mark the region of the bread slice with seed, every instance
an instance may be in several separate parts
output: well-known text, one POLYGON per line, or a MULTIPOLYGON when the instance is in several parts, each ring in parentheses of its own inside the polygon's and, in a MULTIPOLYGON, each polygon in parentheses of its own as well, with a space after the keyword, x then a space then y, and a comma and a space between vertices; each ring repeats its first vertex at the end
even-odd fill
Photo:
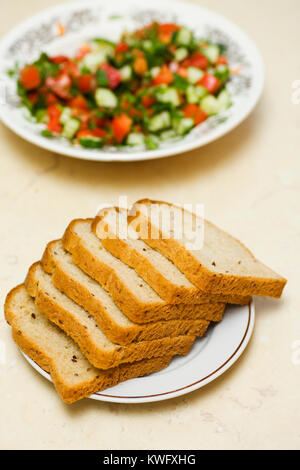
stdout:
POLYGON ((131 268, 108 252, 93 232, 91 228, 92 219, 76 219, 69 224, 63 237, 63 247, 71 253, 74 263, 95 280, 110 294, 113 300, 127 317, 133 322, 141 324, 163 320, 180 319, 194 319, 203 318, 204 312, 208 315, 216 314, 224 311, 225 303, 193 304, 170 304, 166 302, 131 268))
MULTIPOLYGON (((45 250, 41 261, 43 268, 47 273, 52 274, 52 282, 57 288, 90 313, 105 334, 111 341, 124 346, 137 341, 148 341, 165 337, 171 337, 183 335, 189 335, 202 336, 208 327, 209 322, 203 319, 187 320, 176 320, 162 321, 141 325, 134 323, 126 317, 114 302, 108 293, 95 281, 73 263, 71 255, 65 251, 60 240, 56 240, 48 244, 45 250)), ((222 320, 222 315, 211 315, 211 320, 218 321, 222 320)))
POLYGON ((180 303, 192 303, 192 304, 213 302, 211 303, 223 302, 243 305, 247 304, 252 300, 250 296, 215 294, 209 294, 205 293, 191 283, 187 277, 169 260, 158 251, 153 249, 143 241, 138 239, 138 235, 133 226, 127 223, 127 210, 112 207, 103 209, 94 220, 92 224, 92 229, 96 236, 100 239, 103 246, 113 255, 134 269, 155 291, 159 296, 167 302, 175 304, 180 303))
POLYGON ((257 260, 249 250, 236 239, 211 223, 196 215, 175 205, 159 201, 152 201, 148 199, 143 199, 134 204, 131 212, 130 223, 139 231, 141 239, 172 261, 189 280, 203 291, 209 293, 235 295, 252 295, 267 296, 279 298, 286 283, 285 279, 257 260), (203 246, 198 247, 202 235, 203 230, 203 246))
POLYGON ((121 346, 110 341, 97 324, 91 315, 54 286, 51 279, 51 275, 45 273, 39 263, 35 263, 29 270, 25 283, 26 288, 29 294, 34 297, 37 308, 50 320, 56 324, 68 334, 72 337, 91 364, 98 368, 107 369, 115 367, 122 363, 130 363, 143 359, 165 355, 175 355, 180 354, 184 355, 188 353, 195 339, 195 336, 180 336, 172 338, 164 338, 151 341, 143 341, 131 344, 127 346, 121 346))
POLYGON ((50 374, 57 392, 63 401, 67 403, 72 403, 76 401, 126 380, 156 372, 168 366, 171 356, 157 357, 143 360, 129 364, 123 364, 113 369, 101 370, 92 366, 84 356, 75 342, 59 328, 47 319, 37 308, 33 300, 26 291, 24 285, 20 285, 12 290, 7 296, 5 304, 5 318, 12 328, 12 336, 17 345, 33 360, 43 369, 50 374))

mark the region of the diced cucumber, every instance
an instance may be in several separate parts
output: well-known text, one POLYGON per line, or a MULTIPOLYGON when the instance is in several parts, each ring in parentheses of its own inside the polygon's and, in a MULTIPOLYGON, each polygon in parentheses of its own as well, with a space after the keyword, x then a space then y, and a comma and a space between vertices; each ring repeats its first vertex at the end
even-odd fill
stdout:
POLYGON ((202 49, 202 53, 206 56, 210 63, 214 64, 217 60, 219 56, 220 52, 219 47, 216 45, 211 44, 207 46, 203 48, 202 49))
POLYGON ((118 71, 120 72, 122 81, 127 81, 131 79, 132 75, 132 69, 130 65, 125 65, 118 71))
POLYGON ((196 92, 196 87, 189 85, 186 91, 186 95, 188 103, 197 103, 199 100, 198 96, 196 92))
POLYGON ((199 98, 200 99, 201 99, 208 94, 208 93, 207 89, 203 86, 202 85, 198 85, 194 88, 196 88, 196 92, 199 98))
POLYGON ((146 40, 142 42, 142 46, 145 51, 150 51, 150 53, 153 49, 153 42, 150 40, 146 40))
POLYGON ((115 43, 107 39, 103 38, 93 38, 91 41, 91 42, 96 43, 98 47, 110 47, 114 48, 115 47, 115 43))
POLYGON ((229 68, 228 66, 224 64, 221 64, 217 66, 214 71, 213 74, 222 81, 226 81, 229 76, 230 73, 229 68))
POLYGON ((85 55, 83 59, 83 63, 85 67, 86 67, 93 73, 95 73, 99 65, 105 62, 106 62, 107 56, 105 52, 103 51, 96 51, 85 55))
POLYGON ((186 48, 182 47, 176 49, 175 54, 175 60, 179 62, 183 61, 188 55, 188 50, 186 48))
POLYGON ((79 142, 82 147, 89 148, 101 148, 103 145, 103 139, 100 138, 95 136, 90 136, 88 137, 83 137, 79 139, 79 142))
POLYGON ((159 146, 159 139, 154 135, 147 135, 144 140, 146 147, 150 150, 154 150, 158 148, 159 146))
POLYGON ((187 74, 188 74, 187 78, 189 82, 189 83, 194 84, 196 83, 203 77, 204 73, 201 69, 194 67, 188 67, 187 70, 187 74))
POLYGON ((195 86, 191 85, 190 84, 186 91, 186 95, 188 103, 198 103, 204 96, 208 94, 208 92, 206 88, 200 85, 195 86))
POLYGON ((156 93, 156 97, 158 101, 164 103, 168 103, 176 107, 180 105, 180 101, 178 93, 176 89, 172 87, 165 87, 167 88, 160 87, 156 93))
POLYGON ((174 118, 172 122, 173 127, 177 134, 181 135, 181 136, 188 132, 195 124, 194 125, 194 120, 191 118, 174 118))
POLYGON ((224 111, 230 107, 232 103, 231 102, 231 98, 230 94, 227 89, 223 89, 219 94, 217 98, 218 101, 220 106, 220 112, 224 111))
POLYGON ((118 102, 118 98, 117 97, 111 90, 104 88, 97 88, 95 94, 95 100, 98 106, 101 107, 113 108, 117 106, 118 102))
POLYGON ((67 107, 64 107, 60 116, 59 120, 61 124, 66 124, 67 121, 71 119, 71 108, 67 107))
POLYGON ((160 67, 156 66, 158 67, 154 67, 150 69, 150 74, 152 78, 156 77, 159 73, 160 71, 160 67))
POLYGON ((63 129, 62 136, 67 139, 72 139, 79 129, 80 125, 80 121, 79 120, 74 118, 69 118, 65 123, 63 129))
POLYGON ((203 111, 209 115, 213 115, 219 113, 220 111, 220 104, 217 98, 213 95, 209 94, 202 99, 200 103, 200 106, 203 111))
POLYGON ((105 39, 98 38, 91 40, 91 46, 93 51, 102 53, 107 57, 111 57, 114 55, 114 51, 115 47, 114 43, 105 39))
POLYGON ((148 129, 152 132, 156 132, 167 128, 171 126, 171 119, 170 114, 168 111, 164 111, 154 116, 149 120, 148 127, 148 129))
POLYGON ((181 28, 176 35, 176 43, 179 45, 185 46, 189 45, 192 39, 192 33, 189 29, 185 28, 181 28))
POLYGON ((37 122, 42 123, 47 123, 49 118, 48 115, 47 111, 44 109, 39 109, 36 113, 35 115, 37 122))
POLYGON ((162 141, 167 140, 173 138, 175 138, 177 135, 176 131, 173 129, 169 129, 165 131, 164 131, 160 134, 160 138, 162 141))
POLYGON ((126 141, 127 145, 134 146, 138 145, 143 145, 144 143, 144 135, 141 133, 137 133, 131 132, 127 137, 126 141))

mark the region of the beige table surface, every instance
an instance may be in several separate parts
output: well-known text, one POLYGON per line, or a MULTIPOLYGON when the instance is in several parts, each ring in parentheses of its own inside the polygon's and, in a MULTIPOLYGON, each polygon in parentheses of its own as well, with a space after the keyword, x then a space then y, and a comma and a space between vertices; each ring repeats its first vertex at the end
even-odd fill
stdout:
MULTIPOLYGON (((300 231, 300 159, 299 151, 300 107, 291 102, 292 82, 300 77, 298 46, 300 42, 299 15, 299 0, 272 1, 204 0, 198 2, 235 21, 256 41, 265 61, 266 79, 264 94, 257 108, 245 122, 224 138, 203 148, 186 154, 160 160, 128 164, 94 163, 58 156, 31 145, 0 125, 0 284, 1 306, 9 289, 23 281, 28 266, 40 257, 46 242, 61 235, 69 219, 93 215, 102 201, 117 203, 119 195, 127 195, 130 203, 143 196, 177 202, 204 202, 206 216, 241 239, 259 258, 290 280, 281 300, 256 299, 257 318, 253 336, 245 353, 230 371, 204 388, 182 397, 159 403, 139 405, 107 404, 86 399, 71 406, 63 404, 54 391, 52 386, 26 363, 11 340, 9 327, 0 315, 0 448, 45 449, 61 448, 102 449, 193 449, 229 449, 300 448, 300 334, 299 289, 300 261, 299 251, 300 231)), ((48 6, 63 2, 54 0, 11 0, 6 3, 0 19, 1 36, 23 19, 48 6)))

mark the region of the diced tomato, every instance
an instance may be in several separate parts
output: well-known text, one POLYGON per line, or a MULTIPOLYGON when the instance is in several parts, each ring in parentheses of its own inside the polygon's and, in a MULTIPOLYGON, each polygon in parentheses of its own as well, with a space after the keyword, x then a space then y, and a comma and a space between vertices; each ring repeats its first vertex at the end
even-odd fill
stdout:
POLYGON ((102 127, 105 126, 105 125, 107 121, 106 119, 97 117, 98 116, 93 116, 93 120, 98 127, 102 127))
POLYGON ((137 57, 134 62, 133 66, 134 70, 137 75, 143 75, 147 72, 148 66, 146 59, 143 57, 137 57))
POLYGON ((153 78, 152 82, 154 85, 167 84, 167 85, 173 82, 174 81, 174 77, 168 66, 164 65, 163 65, 160 70, 159 74, 155 77, 153 78))
POLYGON ((20 72, 20 79, 21 83, 25 89, 29 90, 37 88, 41 84, 41 80, 39 71, 37 67, 33 65, 28 65, 23 68, 20 72))
POLYGON ((144 106, 148 108, 148 107, 152 106, 155 102, 156 101, 155 98, 148 95, 144 95, 141 100, 143 105, 144 106))
POLYGON ((80 120, 82 124, 82 126, 87 127, 88 124, 92 116, 92 112, 88 110, 73 107, 71 110, 71 116, 80 120))
POLYGON ((91 47, 87 44, 83 44, 80 48, 76 53, 75 58, 79 60, 83 58, 86 55, 91 52, 91 47))
POLYGON ((185 59, 181 64, 184 67, 190 67, 188 66, 196 67, 202 69, 206 69, 208 66, 208 61, 206 57, 203 54, 195 52, 190 58, 185 59))
POLYGON ((208 115, 196 104, 187 104, 183 109, 183 113, 186 118, 193 118, 196 126, 202 122, 206 119, 208 115))
POLYGON ((56 64, 60 64, 65 62, 69 62, 70 59, 66 56, 60 55, 56 56, 50 58, 52 62, 56 64))
POLYGON ((177 70, 177 72, 176 73, 182 77, 185 78, 189 77, 188 76, 188 74, 187 69, 182 66, 180 66, 177 70))
POLYGON ((216 65, 227 65, 228 63, 227 58, 225 56, 221 55, 220 54, 216 62, 216 65))
POLYGON ((148 108, 147 111, 147 115, 148 117, 152 117, 154 113, 154 109, 152 108, 148 108))
POLYGON ((204 86, 208 91, 208 92, 213 94, 214 93, 218 90, 221 84, 221 81, 216 77, 215 76, 208 73, 205 73, 201 79, 197 84, 200 85, 204 86))
POLYGON ((85 110, 88 108, 88 104, 86 99, 81 95, 77 95, 77 96, 71 99, 68 103, 68 105, 72 108, 76 108, 85 110))
POLYGON ((142 111, 137 109, 133 107, 129 112, 129 115, 132 117, 142 117, 142 111))
POLYGON ((94 136, 102 138, 106 136, 107 132, 104 130, 100 128, 96 128, 92 130, 88 129, 82 129, 77 132, 76 137, 79 139, 83 137, 94 136))
POLYGON ((45 82, 47 87, 54 93, 61 98, 66 99, 70 98, 70 90, 72 83, 71 79, 69 75, 65 73, 61 73, 58 77, 48 77, 45 82))
POLYGON ((115 53, 118 54, 127 52, 129 49, 129 47, 127 43, 125 42, 121 42, 117 44, 115 49, 115 53))
POLYGON ((76 135, 77 138, 79 139, 83 137, 94 136, 93 131, 92 131, 88 129, 82 129, 84 130, 79 130, 76 135))
POLYGON ((50 118, 57 119, 59 119, 61 112, 58 106, 54 105, 49 105, 47 109, 47 112, 50 118))
POLYGON ((63 132, 62 131, 62 127, 61 123, 57 120, 53 119, 49 119, 48 123, 47 124, 47 129, 52 132, 59 133, 63 132))
POLYGON ((105 137, 107 133, 106 131, 100 128, 96 128, 93 130, 93 134, 98 137, 105 137))
POLYGON ((128 110, 131 106, 130 100, 129 102, 126 98, 122 101, 122 109, 124 110, 128 110))
POLYGON ((180 28, 181 27, 174 23, 162 23, 158 25, 158 30, 160 33, 167 34, 173 34, 174 32, 179 30, 180 28))
POLYGON ((33 92, 29 92, 27 96, 29 100, 32 104, 35 104, 37 102, 38 98, 38 92, 34 91, 33 92))
POLYGON ((142 132, 142 130, 143 130, 141 125, 140 124, 136 124, 134 127, 134 131, 137 132, 142 132))
POLYGON ((86 93, 91 91, 94 89, 95 85, 92 74, 86 74, 84 75, 80 75, 78 78, 78 86, 80 91, 84 93, 86 93))
POLYGON ((47 106, 49 106, 55 104, 59 102, 59 100, 56 96, 56 95, 50 92, 46 94, 46 102, 47 106))
POLYGON ((121 81, 121 75, 119 71, 108 63, 103 63, 100 67, 100 69, 104 70, 106 73, 109 83, 109 87, 112 89, 116 88, 119 84, 121 81))
POLYGON ((47 113, 49 117, 49 119, 47 125, 47 129, 52 132, 61 133, 62 129, 62 126, 59 120, 61 113, 60 109, 56 105, 52 105, 47 108, 47 113))
POLYGON ((69 75, 74 78, 78 78, 78 77, 80 74, 79 70, 78 65, 70 60, 69 61, 65 63, 64 67, 62 68, 61 73, 65 73, 69 75))
POLYGON ((173 33, 181 28, 177 25, 172 23, 164 23, 158 25, 158 36, 161 41, 165 43, 167 43, 171 41, 173 33))
POLYGON ((132 123, 132 119, 124 113, 119 116, 114 117, 114 118, 112 122, 113 133, 115 138, 118 143, 121 143, 124 139, 129 133, 131 128, 132 123))

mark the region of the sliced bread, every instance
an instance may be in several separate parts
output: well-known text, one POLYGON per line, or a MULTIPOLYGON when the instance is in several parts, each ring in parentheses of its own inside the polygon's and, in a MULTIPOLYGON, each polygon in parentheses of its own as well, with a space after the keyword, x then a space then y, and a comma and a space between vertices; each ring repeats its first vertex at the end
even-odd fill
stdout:
POLYGON ((134 362, 143 359, 165 355, 187 354, 195 340, 195 336, 180 336, 172 338, 164 338, 151 341, 144 341, 133 343, 127 346, 121 346, 110 341, 97 324, 92 316, 85 310, 56 288, 52 282, 50 274, 46 274, 39 263, 35 263, 29 270, 25 282, 25 286, 29 294, 34 297, 36 306, 48 319, 52 321, 73 338, 91 364, 98 368, 107 369, 118 366, 119 364, 127 362, 134 362))
POLYGON ((136 271, 155 291, 159 296, 167 302, 175 304, 180 303, 192 303, 192 304, 213 302, 212 303, 222 302, 246 305, 252 300, 250 296, 214 294, 209 294, 205 293, 191 283, 187 277, 169 260, 158 251, 153 249, 143 241, 138 239, 138 235, 133 226, 127 223, 127 210, 112 207, 103 209, 94 220, 92 224, 92 229, 96 236, 100 239, 103 246, 113 255, 118 258, 136 271))
POLYGON ((76 219, 70 223, 65 232, 63 239, 63 247, 71 253, 74 263, 95 280, 110 294, 113 300, 127 317, 134 322, 143 324, 162 320, 207 318, 211 315, 223 312, 225 307, 225 303, 191 304, 170 304, 164 301, 134 270, 112 255, 104 248, 101 242, 93 232, 91 228, 92 219, 76 219))
POLYGON ((11 325, 13 339, 22 350, 43 369, 50 374, 58 394, 64 402, 71 403, 126 380, 156 372, 168 366, 170 360, 170 356, 157 357, 143 360, 129 364, 123 364, 113 369, 101 370, 93 367, 84 356, 75 342, 59 328, 47 319, 37 308, 33 300, 26 291, 24 285, 20 285, 12 290, 7 296, 5 304, 5 315, 7 322, 11 325))
MULTIPOLYGON (((176 320, 162 321, 141 325, 134 323, 126 317, 114 302, 108 293, 94 280, 85 273, 73 263, 71 255, 65 251, 60 240, 49 242, 46 248, 41 262, 44 270, 52 275, 52 282, 57 288, 90 313, 107 337, 113 342, 122 345, 127 345, 134 341, 142 341, 184 335, 189 335, 202 336, 208 327, 209 322, 201 319, 189 320, 176 320)), ((217 321, 221 320, 222 315, 212 315, 212 320, 217 321)))
POLYGON ((286 280, 256 259, 246 247, 236 239, 209 222, 184 209, 168 203, 143 199, 134 204, 129 219, 143 240, 174 263, 191 282, 205 292, 219 294, 238 295, 256 295, 276 297, 280 297, 285 284, 286 280), (203 246, 199 248, 193 246, 191 242, 191 234, 197 241, 200 237, 203 230, 203 246))

